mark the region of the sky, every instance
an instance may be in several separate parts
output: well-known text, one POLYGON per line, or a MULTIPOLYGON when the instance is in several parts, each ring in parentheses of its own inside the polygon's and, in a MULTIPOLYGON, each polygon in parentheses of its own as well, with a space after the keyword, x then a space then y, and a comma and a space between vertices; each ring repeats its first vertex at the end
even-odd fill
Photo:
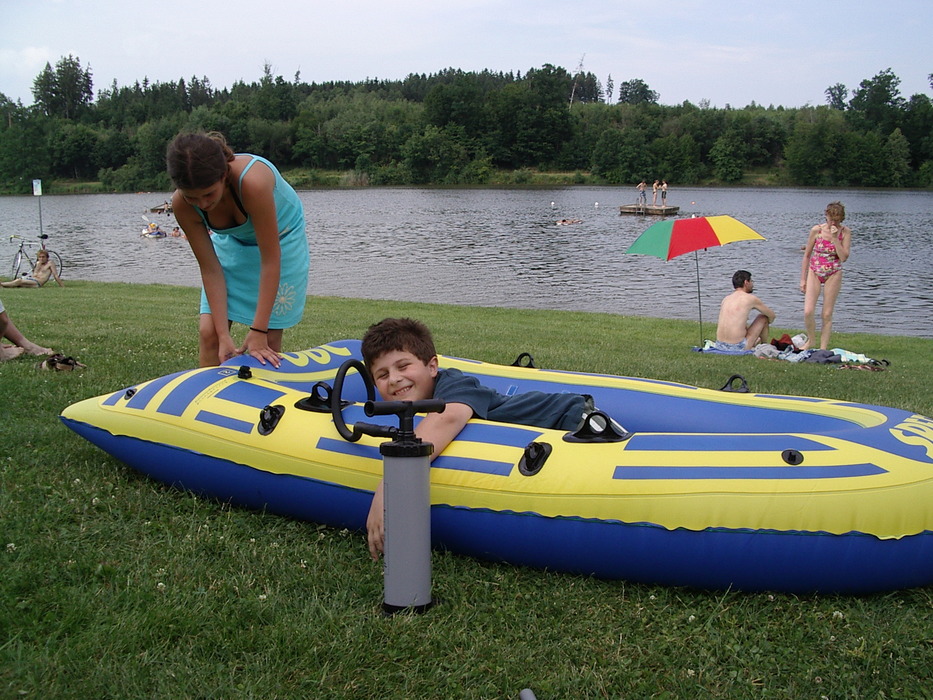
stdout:
POLYGON ((899 79, 902 98, 919 93, 933 96, 927 76, 933 72, 933 0, 891 0, 879 5, 851 0, 663 0, 656 2, 621 0, 425 0, 161 0, 149 4, 123 0, 0 0, 0 93, 27 106, 33 103, 31 87, 41 69, 71 55, 92 72, 95 93, 112 85, 131 86, 138 81, 167 82, 206 76, 217 89, 260 80, 267 63, 274 75, 292 81, 297 72, 303 82, 400 80, 411 74, 431 74, 447 69, 522 73, 549 63, 575 73, 580 64, 606 87, 610 75, 617 91, 622 82, 638 78, 659 94, 659 103, 742 107, 752 104, 792 107, 826 104, 825 89, 842 82, 850 91, 889 67, 899 79))

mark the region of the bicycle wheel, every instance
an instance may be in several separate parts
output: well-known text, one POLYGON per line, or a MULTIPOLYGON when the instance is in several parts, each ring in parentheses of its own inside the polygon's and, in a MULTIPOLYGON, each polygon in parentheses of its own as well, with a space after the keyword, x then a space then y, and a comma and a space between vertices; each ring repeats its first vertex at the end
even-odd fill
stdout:
POLYGON ((47 250, 50 258, 56 266, 58 272, 61 277, 63 270, 63 262, 61 256, 56 252, 51 250, 47 250))
POLYGON ((23 254, 22 249, 16 252, 13 260, 11 270, 11 278, 14 279, 18 278, 20 269, 22 262, 23 258, 23 254))

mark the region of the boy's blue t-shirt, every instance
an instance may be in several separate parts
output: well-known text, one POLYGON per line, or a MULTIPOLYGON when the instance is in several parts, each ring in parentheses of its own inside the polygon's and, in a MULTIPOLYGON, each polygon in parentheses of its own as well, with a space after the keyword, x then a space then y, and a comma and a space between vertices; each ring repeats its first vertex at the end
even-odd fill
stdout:
POLYGON ((582 394, 533 391, 507 396, 481 384, 478 379, 454 368, 439 370, 436 378, 433 398, 453 403, 462 403, 471 407, 476 417, 490 421, 519 424, 551 429, 574 430, 579 426, 583 418, 585 400, 582 394))

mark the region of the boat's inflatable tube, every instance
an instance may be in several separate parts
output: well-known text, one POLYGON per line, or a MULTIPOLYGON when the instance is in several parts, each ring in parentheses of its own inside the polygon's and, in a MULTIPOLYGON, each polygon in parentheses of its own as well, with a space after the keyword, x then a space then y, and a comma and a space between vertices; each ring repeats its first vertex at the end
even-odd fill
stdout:
MULTIPOLYGON (((820 399, 715 391, 661 381, 500 366, 442 356, 440 366, 459 367, 506 394, 534 389, 590 393, 598 406, 635 434, 620 442, 568 441, 562 432, 473 420, 433 463, 431 485, 433 542, 452 551, 491 560, 614 579, 720 589, 865 593, 933 584, 933 420, 901 410, 820 399)), ((328 409, 314 410, 317 382, 331 382, 345 359, 359 357, 359 341, 350 340, 287 355, 278 371, 241 357, 225 366, 180 372, 69 406, 61 418, 74 431, 151 478, 238 504, 344 528, 361 530, 382 469, 378 437, 349 442, 340 437, 328 409)), ((356 373, 347 376, 343 398, 365 401, 364 384, 356 373)), ((358 402, 343 409, 345 422, 369 421, 358 402)))

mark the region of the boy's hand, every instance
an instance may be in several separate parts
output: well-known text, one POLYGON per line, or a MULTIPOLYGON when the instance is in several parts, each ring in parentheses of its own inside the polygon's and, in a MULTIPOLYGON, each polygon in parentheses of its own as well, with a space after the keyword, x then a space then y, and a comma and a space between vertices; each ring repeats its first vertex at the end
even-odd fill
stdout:
POLYGON ((381 480, 374 494, 366 524, 370 554, 375 562, 379 557, 384 551, 384 484, 381 480))
MULTIPOLYGON (((435 447, 430 460, 436 458, 459 433, 473 415, 473 410, 468 405, 460 403, 448 403, 443 413, 428 413, 416 427, 415 434, 425 442, 429 442, 435 447)), ((381 480, 375 492, 366 523, 369 548, 372 558, 377 561, 380 555, 384 553, 385 532, 384 495, 384 484, 381 480)))

